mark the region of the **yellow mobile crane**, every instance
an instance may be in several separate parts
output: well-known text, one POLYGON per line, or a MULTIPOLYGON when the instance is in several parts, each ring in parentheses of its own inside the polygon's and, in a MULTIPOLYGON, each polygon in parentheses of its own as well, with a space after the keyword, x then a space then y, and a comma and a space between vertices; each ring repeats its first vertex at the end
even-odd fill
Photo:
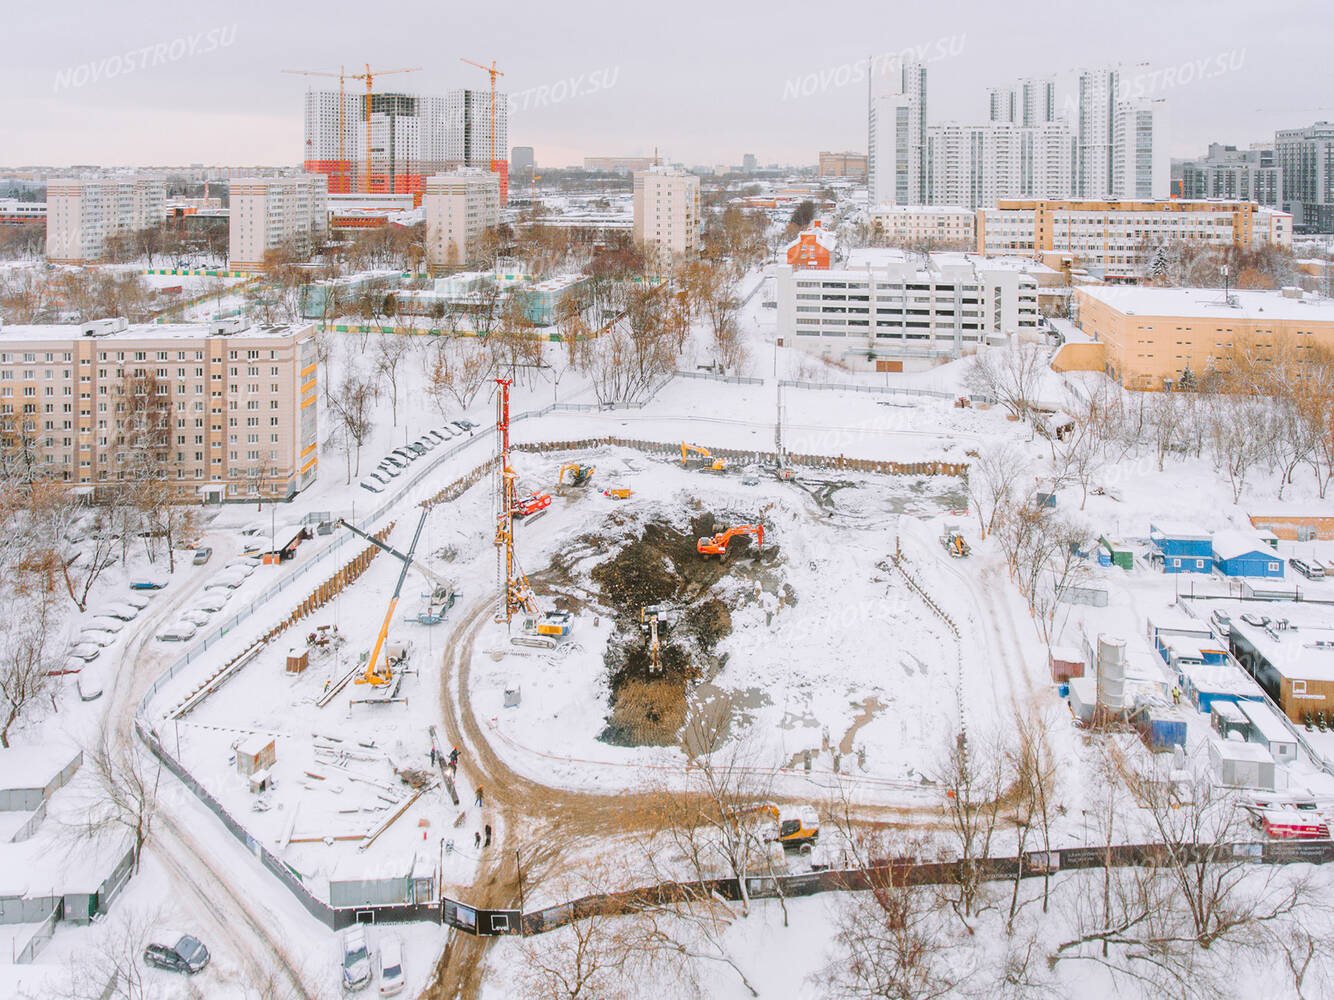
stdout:
POLYGON ((385 644, 388 632, 413 555, 428 514, 427 509, 423 511, 407 553, 402 559, 402 567, 379 632, 366 664, 363 674, 355 679, 356 684, 368 684, 378 687, 392 683, 394 675, 387 659, 382 667, 379 662, 380 653, 385 644))

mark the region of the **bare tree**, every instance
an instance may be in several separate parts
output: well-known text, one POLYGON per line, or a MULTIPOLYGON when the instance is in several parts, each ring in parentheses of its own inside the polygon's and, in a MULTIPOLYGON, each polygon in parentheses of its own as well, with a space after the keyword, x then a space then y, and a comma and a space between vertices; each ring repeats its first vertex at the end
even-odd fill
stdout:
POLYGON ((970 465, 965 485, 970 500, 977 513, 981 533, 984 538, 995 528, 998 513, 1015 503, 1021 484, 1028 477, 1027 460, 1021 449, 1009 442, 1002 441, 979 452, 970 465))
POLYGON ((449 337, 438 340, 427 389, 443 417, 446 397, 453 399, 461 409, 466 410, 472 403, 491 371, 491 360, 488 352, 475 338, 449 337))
POLYGON ((56 667, 52 650, 55 615, 48 592, 39 591, 12 599, 7 604, 7 625, 0 638, 0 745, 8 749, 10 733, 15 724, 42 706, 49 696, 54 707, 52 670, 56 667))
POLYGON ((1011 415, 1020 420, 1027 420, 1037 400, 1047 368, 1045 352, 1038 346, 1012 340, 1004 345, 986 349, 975 355, 966 375, 967 386, 975 392, 995 398, 1011 415))
POLYGON ((405 358, 411 350, 411 340, 408 335, 391 334, 381 334, 377 340, 374 355, 374 370, 378 380, 382 380, 388 384, 391 403, 391 417, 393 426, 397 427, 397 408, 401 370, 405 358))
POLYGON ((333 438, 342 445, 347 461, 347 483, 351 480, 353 473, 353 455, 356 459, 355 471, 359 474, 360 450, 374 428, 373 407, 375 394, 373 384, 350 373, 343 379, 330 402, 331 413, 334 418, 333 438))
POLYGON ((961 726, 947 736, 944 759, 936 778, 946 789, 946 818, 957 856, 952 873, 951 883, 955 891, 948 901, 963 925, 971 930, 971 921, 978 911, 983 885, 983 870, 980 863, 991 856, 991 844, 998 827, 1006 781, 1007 756, 1002 749, 973 742, 961 726))
POLYGON ((131 742, 104 729, 97 741, 84 750, 84 763, 94 778, 95 792, 84 816, 70 825, 90 833, 121 830, 130 835, 134 848, 134 872, 138 871, 143 849, 151 834, 157 806, 161 766, 145 752, 140 752, 131 742))

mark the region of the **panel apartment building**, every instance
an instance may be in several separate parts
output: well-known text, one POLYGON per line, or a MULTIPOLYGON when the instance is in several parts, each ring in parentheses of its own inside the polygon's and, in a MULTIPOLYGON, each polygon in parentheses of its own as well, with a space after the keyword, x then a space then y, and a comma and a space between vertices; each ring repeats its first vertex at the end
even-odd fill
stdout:
POLYGON ((1036 333, 1039 323, 1038 282, 1023 260, 980 260, 958 252, 924 255, 889 249, 853 249, 844 268, 825 270, 800 270, 781 264, 776 271, 779 339, 785 344, 857 367, 883 371, 917 370, 970 353, 1011 336, 1036 333))
POLYGON ((171 426, 161 445, 181 498, 210 502, 253 497, 286 498, 315 482, 318 462, 317 391, 318 375, 314 325, 248 327, 237 321, 215 324, 128 324, 122 319, 104 319, 77 325, 33 325, 0 327, 0 425, 7 437, 21 439, 40 457, 42 474, 92 491, 135 480, 124 446, 128 415, 154 404, 125 398, 137 387, 152 387, 156 414, 171 426))
POLYGON ((289 244, 302 254, 308 253, 312 246, 327 236, 329 230, 328 197, 325 178, 317 174, 302 174, 294 176, 270 177, 237 177, 230 181, 229 250, 232 269, 242 271, 260 271, 265 268, 265 253, 289 244))
POLYGON ((1275 138, 1275 163, 1282 171, 1282 208, 1292 214, 1295 226, 1303 232, 1334 233, 1334 123, 1318 122, 1307 128, 1277 131, 1275 138))
POLYGON ((428 268, 433 272, 456 269, 474 260, 479 248, 479 240, 486 231, 498 224, 501 204, 500 179, 495 173, 474 168, 429 177, 426 182, 423 202, 426 224, 426 258, 428 268))
POLYGON ((53 263, 84 264, 98 262, 104 255, 108 238, 154 226, 165 218, 165 184, 160 178, 135 177, 126 179, 52 179, 47 182, 47 260, 53 263))
POLYGON ((977 210, 977 252, 987 254, 1025 254, 1061 269, 1067 258, 1072 265, 1099 270, 1108 281, 1135 282, 1148 277, 1153 246, 1178 240, 1247 247, 1268 243, 1290 249, 1292 241, 1292 216, 1248 202, 1198 201, 1002 200, 995 207, 977 210))
POLYGON ((699 201, 700 181, 698 176, 674 168, 658 166, 633 174, 633 240, 658 267, 666 267, 678 260, 695 256, 698 252, 701 222, 699 201))
POLYGON ((1201 376, 1214 361, 1225 357, 1234 347, 1252 350, 1263 360, 1271 350, 1298 351, 1308 348, 1334 349, 1334 300, 1306 294, 1295 288, 1279 291, 1233 290, 1225 302, 1222 289, 1174 288, 1113 286, 1081 286, 1074 291, 1080 328, 1101 346, 1104 371, 1127 388, 1143 390, 1169 389, 1178 383, 1187 369, 1201 376))
POLYGON ((1203 159, 1183 162, 1181 170, 1181 197, 1187 199, 1222 199, 1252 201, 1267 207, 1281 207, 1283 169, 1275 165, 1273 147, 1264 147, 1239 150, 1234 146, 1212 143, 1203 159))
POLYGON ((497 92, 495 100, 495 167, 491 162, 491 92, 457 87, 440 96, 388 91, 371 95, 368 115, 366 94, 333 90, 310 90, 305 97, 304 170, 327 176, 329 193, 422 193, 427 178, 462 165, 495 169, 501 176, 501 190, 505 193, 508 168, 508 96, 497 92), (366 169, 367 129, 370 133, 370 166, 366 169))

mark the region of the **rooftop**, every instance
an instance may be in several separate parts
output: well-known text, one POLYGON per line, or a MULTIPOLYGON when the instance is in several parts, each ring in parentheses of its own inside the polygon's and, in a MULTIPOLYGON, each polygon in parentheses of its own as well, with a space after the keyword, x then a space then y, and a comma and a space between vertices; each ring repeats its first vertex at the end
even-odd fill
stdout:
POLYGON ((1276 561, 1281 557, 1255 534, 1237 530, 1223 530, 1215 533, 1213 537, 1213 547, 1215 558, 1229 560, 1253 552, 1262 552, 1276 561))
POLYGON ((1191 522, 1165 520, 1152 522, 1150 528, 1150 537, 1159 536, 1173 538, 1210 541, 1212 536, 1191 522))
MULTIPOLYGON (((1304 611, 1294 602, 1282 602, 1265 607, 1265 617, 1272 619, 1268 624, 1252 624, 1237 614, 1232 617, 1231 626, 1233 632, 1245 639, 1282 677, 1321 681, 1334 681, 1334 610, 1307 604, 1304 611)), ((1259 613, 1252 605, 1246 611, 1253 617, 1259 613)))
POLYGON ((161 324, 151 323, 126 324, 123 320, 101 319, 78 324, 37 324, 0 326, 0 349, 12 342, 48 341, 55 342, 90 339, 100 342, 127 341, 195 340, 210 337, 226 337, 230 339, 265 339, 284 338, 304 333, 313 326, 308 323, 285 325, 242 325, 230 322, 161 324))
POLYGON ((1230 293, 1231 304, 1224 304, 1222 289, 1198 288, 1163 288, 1123 285, 1081 286, 1082 293, 1126 315, 1204 318, 1231 321, 1309 321, 1334 323, 1334 299, 1308 294, 1290 298, 1280 291, 1234 289, 1230 293))

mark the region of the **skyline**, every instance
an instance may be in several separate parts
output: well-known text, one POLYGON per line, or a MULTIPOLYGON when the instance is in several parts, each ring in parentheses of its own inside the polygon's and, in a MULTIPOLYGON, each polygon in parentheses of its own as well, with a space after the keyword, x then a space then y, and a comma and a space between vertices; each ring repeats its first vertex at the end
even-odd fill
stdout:
POLYGON ((1211 141, 1244 147, 1273 139, 1274 131, 1334 118, 1334 109, 1307 95, 1334 92, 1334 69, 1324 57, 1334 32, 1310 18, 1311 5, 1287 0, 1268 5, 1274 23, 1313 22, 1291 40, 1239 30, 1225 22, 1251 13, 1238 2, 1180 4, 1174 20, 1190 28, 1165 38, 1146 35, 1142 20, 1161 7, 1137 0, 1118 8, 1126 14, 1093 32, 1028 2, 996 8, 971 1, 947 16, 892 12, 867 4, 844 4, 830 21, 859 29, 820 31, 813 37, 789 30, 782 9, 736 4, 722 11, 687 2, 670 18, 601 18, 587 4, 556 12, 527 0, 512 4, 502 25, 451 21, 432 9, 370 20, 361 7, 334 0, 320 19, 243 0, 224 15, 191 13, 162 17, 140 0, 112 10, 35 11, 12 58, 0 72, 6 112, 0 119, 0 159, 5 166, 247 164, 285 166, 301 162, 302 96, 311 80, 282 74, 283 69, 322 70, 421 66, 423 71, 393 78, 387 89, 424 93, 487 86, 486 74, 459 61, 499 62, 502 90, 511 95, 510 145, 533 145, 539 166, 578 165, 586 155, 662 154, 688 164, 737 163, 749 151, 763 163, 814 164, 818 151, 865 149, 866 57, 892 70, 875 81, 876 90, 892 89, 893 61, 901 52, 925 53, 930 80, 929 121, 985 121, 987 89, 1027 76, 1056 76, 1059 105, 1066 106, 1075 68, 1119 63, 1136 68, 1148 95, 1169 100, 1173 158, 1202 155, 1211 141), (1300 88, 1280 70, 1301 65, 1300 88))

